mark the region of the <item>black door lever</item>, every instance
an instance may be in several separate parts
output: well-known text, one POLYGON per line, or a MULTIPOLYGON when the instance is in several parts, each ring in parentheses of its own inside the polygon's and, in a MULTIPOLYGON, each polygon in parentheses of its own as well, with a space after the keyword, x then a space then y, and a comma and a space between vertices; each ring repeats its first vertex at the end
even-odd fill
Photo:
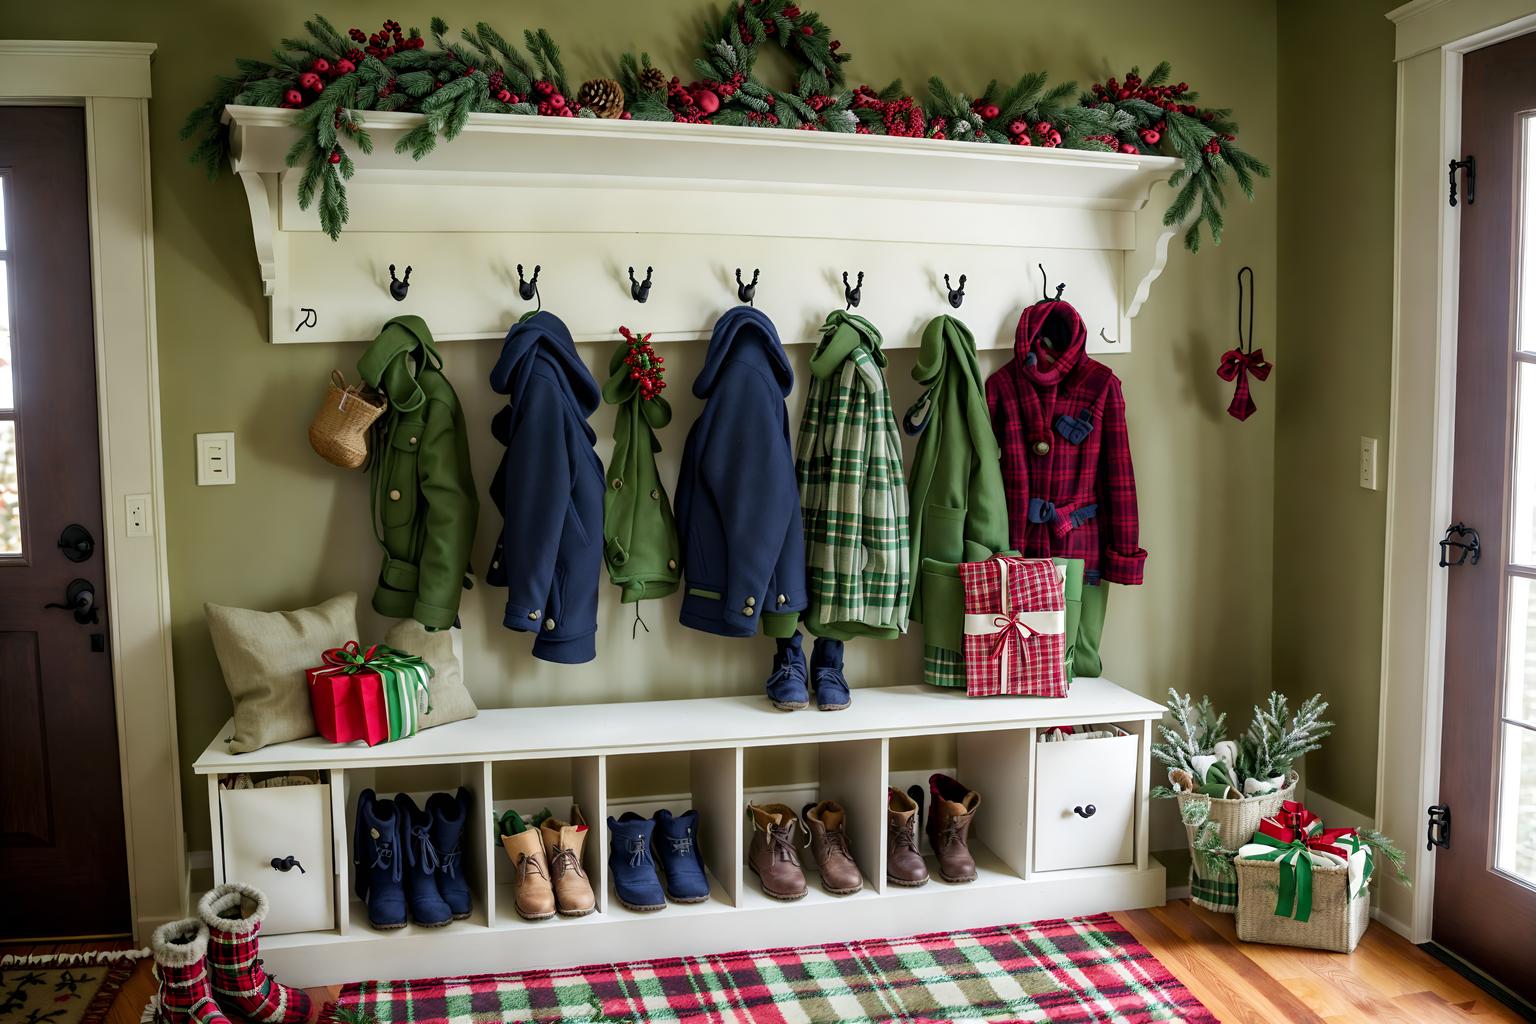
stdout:
POLYGON ((99 620, 96 606, 94 586, 91 582, 82 578, 76 578, 69 583, 66 589, 66 603, 49 603, 43 606, 47 609, 59 609, 72 611, 78 624, 98 624, 99 620))

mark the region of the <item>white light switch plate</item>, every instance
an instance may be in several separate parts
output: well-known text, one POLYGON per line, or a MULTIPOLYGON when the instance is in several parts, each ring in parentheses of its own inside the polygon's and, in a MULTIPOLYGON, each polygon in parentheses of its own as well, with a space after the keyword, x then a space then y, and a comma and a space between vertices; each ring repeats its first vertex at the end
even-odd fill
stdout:
POLYGON ((1377 454, 1378 442, 1376 438, 1361 436, 1359 447, 1359 484, 1362 488, 1374 491, 1378 489, 1377 476, 1377 454))
POLYGON ((201 433, 196 435, 197 464, 197 482, 199 486, 233 485, 236 481, 235 440, 233 432, 201 433))

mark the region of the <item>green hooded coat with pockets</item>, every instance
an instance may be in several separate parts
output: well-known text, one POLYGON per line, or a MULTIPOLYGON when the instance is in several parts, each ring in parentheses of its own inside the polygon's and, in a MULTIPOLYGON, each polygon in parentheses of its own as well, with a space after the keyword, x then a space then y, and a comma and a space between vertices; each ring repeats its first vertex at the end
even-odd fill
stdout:
POLYGON ((388 412, 375 426, 370 442, 372 507, 375 533, 385 554, 372 604, 379 614, 397 618, 414 618, 427 628, 440 629, 454 626, 469 564, 478 513, 478 501, 472 477, 464 415, 454 390, 442 372, 442 361, 425 322, 416 315, 391 318, 360 359, 357 367, 365 383, 384 392, 389 402, 388 412))
POLYGON ((621 588, 623 604, 664 597, 676 591, 679 584, 679 544, 671 505, 658 474, 655 457, 661 449, 655 432, 671 422, 670 404, 657 393, 644 394, 638 381, 632 377, 631 353, 647 364, 641 370, 651 370, 645 335, 632 342, 629 336, 617 346, 610 361, 610 376, 601 390, 605 401, 617 406, 612 457, 607 468, 607 484, 604 494, 605 561, 612 583, 621 588))

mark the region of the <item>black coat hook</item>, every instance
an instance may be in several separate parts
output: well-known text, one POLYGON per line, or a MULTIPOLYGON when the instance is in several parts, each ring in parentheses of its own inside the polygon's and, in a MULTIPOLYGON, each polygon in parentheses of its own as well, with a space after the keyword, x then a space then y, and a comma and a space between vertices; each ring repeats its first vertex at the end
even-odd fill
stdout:
POLYGON ((636 279, 635 270, 631 265, 628 270, 631 294, 632 299, 640 303, 645 303, 648 299, 652 284, 652 276, 653 268, 648 265, 643 282, 636 279))
POLYGON ((541 265, 536 265, 531 278, 524 280, 524 268, 522 264, 516 266, 519 280, 518 285, 520 297, 525 301, 533 300, 538 294, 538 281, 541 269, 541 265))
POLYGON ((412 267, 408 265, 405 270, 403 277, 397 278, 395 265, 391 264, 389 268, 391 280, 389 290, 393 299, 397 301, 403 301, 407 296, 409 288, 409 283, 412 267))
POLYGON ((964 273, 959 276, 959 287, 957 288, 951 285, 949 275, 945 273, 944 281, 948 294, 948 302, 954 308, 959 309, 963 302, 967 277, 964 273))
POLYGON ((842 279, 844 286, 846 309, 857 308, 860 304, 862 296, 861 292, 864 275, 862 271, 857 271, 857 283, 850 288, 848 274, 845 270, 842 274, 842 279))
POLYGON ((759 278, 759 270, 754 268, 751 283, 743 283, 741 268, 736 268, 735 275, 737 286, 738 301, 744 302, 750 305, 754 303, 755 291, 759 278))
MULTIPOLYGON (((1047 276, 1042 263, 1037 265, 1042 275, 1042 301, 1045 301, 1045 295, 1049 288, 1047 280, 1047 276)), ((1065 283, 1058 283, 1055 294, 1051 301, 1060 301, 1066 287, 1065 283)))

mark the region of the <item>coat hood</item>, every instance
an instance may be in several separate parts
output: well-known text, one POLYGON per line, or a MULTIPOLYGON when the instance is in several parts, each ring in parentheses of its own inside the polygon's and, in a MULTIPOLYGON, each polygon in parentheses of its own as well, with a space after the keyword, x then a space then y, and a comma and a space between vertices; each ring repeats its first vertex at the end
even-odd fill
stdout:
POLYGON ((506 336, 501 353, 490 375, 492 390, 515 398, 521 391, 536 360, 542 356, 563 375, 583 418, 590 416, 600 402, 600 390, 594 378, 580 358, 568 328, 558 317, 547 311, 539 311, 514 324, 506 336))
MULTIPOLYGON (((845 311, 833 310, 820 330, 822 337, 810 360, 810 370, 814 377, 825 380, 837 374, 846 360, 859 348, 865 348, 870 354, 872 364, 864 372, 867 379, 878 378, 888 359, 882 349, 883 339, 878 330, 865 318, 845 311)), ((870 379, 869 383, 874 386, 879 381, 870 379)))
POLYGON ((1027 307, 1021 315, 1017 329, 1014 348, 1018 368, 1029 378, 1039 384, 1055 384, 1065 377, 1077 365, 1086 345, 1086 329, 1081 317, 1071 304, 1060 300, 1045 300, 1027 307))
POLYGON ((394 409, 399 412, 414 412, 426 399, 415 379, 418 368, 406 358, 420 351, 422 365, 441 370, 442 361, 425 321, 417 315, 404 315, 390 319, 356 364, 360 375, 368 386, 381 389, 387 394, 394 409))
POLYGON ((751 360, 769 372, 779 384, 784 396, 788 397, 793 387, 793 372, 773 324, 763 312, 748 306, 739 306, 725 312, 716 323, 706 355, 704 365, 693 384, 693 394, 700 399, 706 399, 713 390, 724 365, 731 359, 751 360))

